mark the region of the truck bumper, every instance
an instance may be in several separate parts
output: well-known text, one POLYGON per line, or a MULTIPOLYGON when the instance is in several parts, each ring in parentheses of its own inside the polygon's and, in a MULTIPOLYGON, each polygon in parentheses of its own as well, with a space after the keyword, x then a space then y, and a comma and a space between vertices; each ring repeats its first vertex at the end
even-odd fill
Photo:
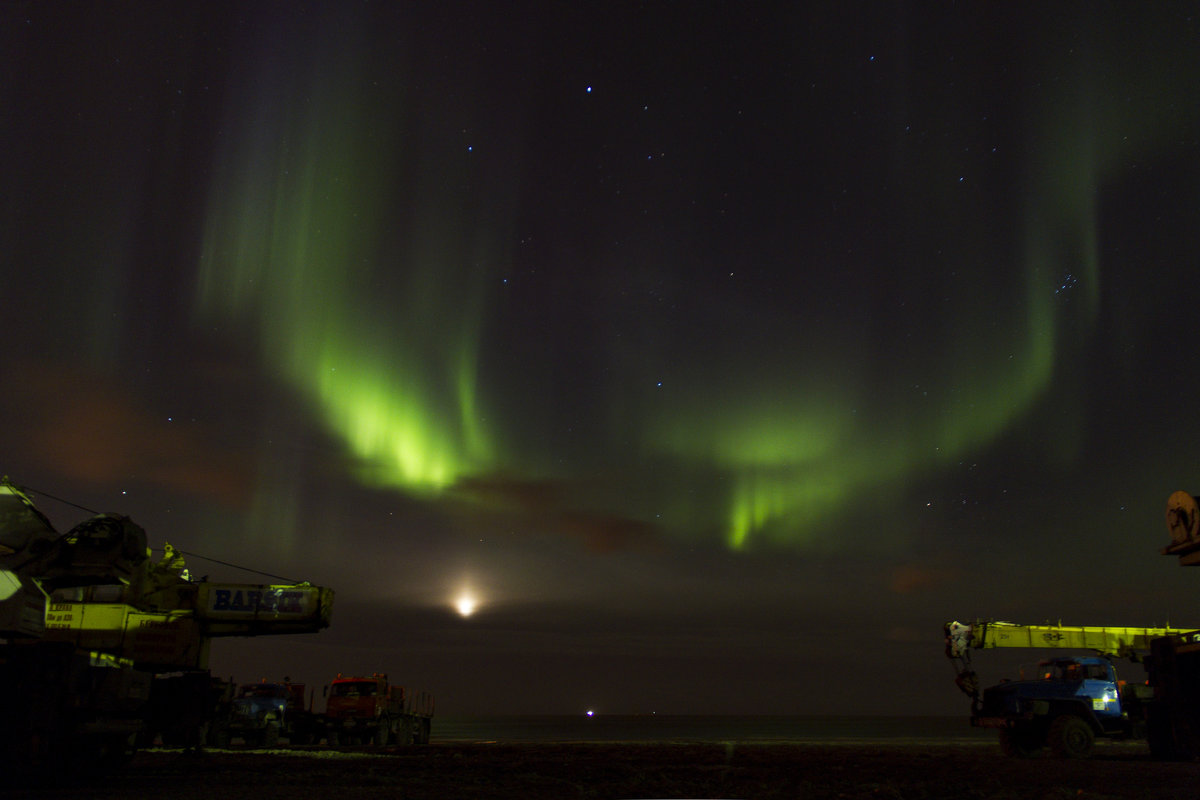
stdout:
POLYGON ((379 722, 378 718, 344 718, 344 719, 332 721, 329 726, 335 730, 347 733, 355 733, 372 730, 378 726, 379 722))
POLYGON ((1031 720, 1033 715, 1018 717, 996 716, 977 716, 971 718, 971 725, 975 727, 993 729, 1000 729, 1013 727, 1019 723, 1031 720))

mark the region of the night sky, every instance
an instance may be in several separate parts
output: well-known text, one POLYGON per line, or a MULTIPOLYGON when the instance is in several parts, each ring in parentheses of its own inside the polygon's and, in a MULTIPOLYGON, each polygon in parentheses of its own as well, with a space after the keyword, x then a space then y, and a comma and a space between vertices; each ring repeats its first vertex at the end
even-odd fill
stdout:
MULTIPOLYGON (((942 652, 942 622, 979 616, 1038 623, 1200 626, 1200 574, 1164 557, 1166 496, 1200 488, 1200 14, 1193 3, 792 3, 10 2, 0 5, 0 293, 3 324, 0 466, 65 531, 92 510, 129 513, 159 549, 166 541, 188 553, 192 575, 251 582, 267 579, 206 557, 336 589, 333 627, 317 635, 222 640, 213 645, 213 671, 245 681, 286 675, 320 686, 338 672, 380 672, 437 696, 439 713, 969 713, 942 652)), ((1002 653, 976 656, 984 681, 1001 677, 1002 653)))

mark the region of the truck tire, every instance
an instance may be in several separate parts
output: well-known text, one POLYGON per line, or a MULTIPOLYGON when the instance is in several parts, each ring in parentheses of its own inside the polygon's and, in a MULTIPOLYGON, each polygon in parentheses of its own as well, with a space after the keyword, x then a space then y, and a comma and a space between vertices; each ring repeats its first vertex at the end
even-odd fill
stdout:
POLYGON ((111 734, 103 736, 88 737, 83 741, 86 753, 85 758, 90 760, 90 768, 97 772, 103 772, 119 768, 131 761, 136 752, 136 735, 111 734))
POLYGON ((1087 758, 1091 753, 1095 738, 1095 734, 1088 722, 1080 717, 1070 713, 1064 713, 1055 718, 1050 727, 1048 739, 1052 751, 1057 758, 1078 759, 1087 758))
POLYGON ((379 719, 374 731, 372 733, 371 743, 376 746, 383 746, 388 744, 390 729, 390 720, 385 716, 379 719))
POLYGON ((276 722, 272 722, 267 724, 262 733, 262 745, 269 748, 277 746, 280 738, 280 725, 276 722))
POLYGON ((1003 728, 999 731, 999 741, 1002 752, 1007 756, 1021 758, 1030 758, 1040 754, 1045 744, 1045 737, 1040 731, 1025 727, 1003 728))

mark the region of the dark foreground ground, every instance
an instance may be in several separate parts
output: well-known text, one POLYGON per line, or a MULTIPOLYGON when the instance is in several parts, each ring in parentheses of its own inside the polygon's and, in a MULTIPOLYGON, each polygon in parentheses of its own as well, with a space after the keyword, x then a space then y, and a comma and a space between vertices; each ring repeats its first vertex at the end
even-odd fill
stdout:
POLYGON ((0 795, 22 798, 122 798, 186 800, 248 800, 333 798, 446 799, 488 798, 530 800, 580 798, 929 798, 1074 800, 1200 797, 1200 764, 1151 762, 1140 745, 1111 743, 1087 761, 1005 759, 994 746, 903 744, 870 745, 844 744, 434 744, 430 746, 374 753, 259 751, 210 751, 196 756, 169 750, 141 752, 122 772, 87 786, 66 782, 53 786, 0 788, 0 795))

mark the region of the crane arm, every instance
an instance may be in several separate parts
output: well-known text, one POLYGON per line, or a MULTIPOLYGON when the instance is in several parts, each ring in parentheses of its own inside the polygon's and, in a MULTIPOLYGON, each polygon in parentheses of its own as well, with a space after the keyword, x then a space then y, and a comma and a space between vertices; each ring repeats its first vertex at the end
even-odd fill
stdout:
POLYGON ((1103 655, 1112 657, 1135 658, 1138 653, 1149 651, 1151 640, 1184 632, 1191 629, 1114 627, 1100 626, 1026 625, 1007 622, 978 620, 969 624, 950 622, 945 626, 948 657, 959 657, 971 649, 1008 648, 1031 648, 1093 650, 1103 655))
POLYGON ((182 554, 166 543, 162 559, 152 563, 144 530, 123 515, 97 514, 61 536, 25 493, 5 477, 0 477, 0 638, 25 637, 73 644, 77 649, 102 652, 136 663, 139 669, 176 670, 206 668, 210 639, 218 637, 314 633, 330 626, 334 593, 330 588, 304 583, 282 585, 198 582, 188 579, 182 554))
POLYGON ((971 623, 948 622, 944 627, 946 656, 954 663, 956 673, 955 684, 977 704, 979 699, 979 680, 971 664, 971 651, 976 649, 1015 648, 1092 650, 1102 655, 1137 660, 1142 652, 1149 651, 1151 639, 1184 633, 1184 629, 1166 628, 1134 628, 1093 626, 1029 625, 987 620, 977 620, 971 623))
POLYGON ((202 583, 185 585, 190 591, 182 595, 184 602, 176 608, 142 609, 120 602, 51 600, 46 618, 45 640, 70 642, 79 648, 119 654, 144 668, 168 670, 204 668, 207 664, 209 640, 216 637, 276 635, 318 632, 330 625, 334 590, 309 584, 279 585, 202 583))
POLYGON ((209 637, 275 634, 312 633, 328 627, 330 623, 334 593, 332 589, 309 584, 273 585, 200 583, 198 589, 197 616, 209 637))

